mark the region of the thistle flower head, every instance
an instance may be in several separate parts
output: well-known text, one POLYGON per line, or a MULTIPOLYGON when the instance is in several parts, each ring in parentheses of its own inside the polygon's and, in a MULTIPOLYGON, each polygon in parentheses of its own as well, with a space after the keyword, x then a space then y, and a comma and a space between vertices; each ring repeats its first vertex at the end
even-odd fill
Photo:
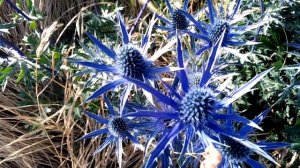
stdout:
MULTIPOLYGON (((200 140, 195 144, 199 144, 200 148, 204 149, 208 146, 214 144, 218 139, 218 135, 222 135, 230 137, 236 137, 232 133, 223 127, 221 123, 227 122, 229 123, 233 121, 247 125, 247 128, 255 128, 260 129, 260 127, 254 122, 238 115, 239 114, 227 114, 217 113, 221 110, 224 110, 226 107, 246 93, 250 91, 252 87, 272 69, 270 69, 256 76, 244 85, 228 94, 228 96, 219 100, 217 96, 218 91, 214 92, 208 88, 211 86, 210 81, 213 76, 213 72, 215 63, 218 59, 218 50, 223 40, 219 40, 213 49, 205 65, 201 71, 201 77, 199 86, 191 87, 189 84, 189 79, 185 69, 178 70, 178 82, 174 82, 174 86, 171 86, 166 83, 163 84, 169 89, 169 97, 154 88, 139 80, 124 77, 131 82, 134 83, 153 95, 161 104, 161 109, 139 110, 135 112, 127 114, 128 117, 151 117, 156 118, 161 122, 168 120, 171 124, 167 129, 161 128, 156 132, 164 131, 161 137, 155 148, 151 153, 148 159, 145 167, 150 167, 162 153, 166 149, 169 144, 175 141, 179 134, 184 134, 185 136, 179 158, 184 157, 185 153, 191 149, 194 149, 193 145, 195 139, 200 140), (221 120, 223 122, 217 122, 221 120)), ((180 68, 184 68, 183 54, 180 40, 177 36, 177 63, 180 68)), ((240 141, 246 147, 250 147, 248 140, 246 145, 240 141)), ((222 38, 224 35, 224 30, 222 33, 222 38)), ((260 148, 256 150, 261 152, 260 148)))
POLYGON ((110 133, 116 137, 120 137, 124 138, 126 135, 127 130, 128 132, 128 125, 125 119, 120 117, 111 117, 113 118, 109 119, 108 125, 108 129, 110 133))
POLYGON ((219 39, 221 36, 224 30, 226 29, 225 35, 224 35, 226 38, 226 34, 229 33, 229 26, 227 22, 225 21, 220 20, 216 22, 213 26, 210 32, 209 33, 209 38, 213 44, 216 44, 219 39))
POLYGON ((145 76, 144 72, 147 68, 148 64, 149 65, 141 53, 137 48, 130 44, 126 45, 125 45, 120 48, 118 53, 117 54, 117 65, 120 71, 119 73, 123 75, 124 76, 134 78, 139 80, 143 80, 143 76, 145 76))
POLYGON ((186 30, 188 28, 189 24, 189 23, 186 17, 182 13, 180 10, 176 9, 172 14, 172 21, 173 29, 176 30, 186 30))
POLYGON ((168 39, 169 38, 170 38, 176 35, 176 36, 178 35, 177 32, 179 32, 179 33, 185 30, 189 27, 189 21, 186 17, 182 12, 183 11, 187 11, 189 0, 185 0, 182 7, 182 10, 178 9, 172 7, 169 1, 170 0, 165 0, 165 2, 168 8, 171 18, 168 19, 163 16, 162 16, 156 14, 157 18, 166 24, 165 26, 157 26, 157 28, 168 31, 169 33, 168 39))
MULTIPOLYGON (((217 148, 221 153, 223 157, 222 167, 228 167, 230 164, 233 167, 239 167, 245 163, 250 166, 254 168, 258 167, 262 167, 262 165, 256 161, 251 158, 252 153, 256 153, 264 157, 274 163, 278 165, 278 164, 266 151, 273 149, 289 146, 289 144, 282 142, 278 143, 268 142, 261 142, 253 143, 248 140, 248 135, 254 131, 253 127, 246 125, 242 126, 240 129, 236 129, 234 124, 230 122, 226 122, 226 127, 234 136, 228 137, 230 136, 219 135, 220 141, 223 145, 216 145, 217 148)), ((255 124, 260 124, 270 110, 268 109, 262 113, 252 120, 255 124)), ((227 112, 229 114, 233 114, 235 113, 231 106, 229 106, 227 112)))
MULTIPOLYGON (((126 101, 129 93, 133 86, 125 77, 136 79, 142 81, 146 81, 155 80, 159 79, 158 75, 162 73, 178 70, 176 68, 166 67, 156 67, 152 64, 154 60, 148 59, 143 57, 147 52, 150 46, 150 40, 152 28, 155 22, 154 16, 148 28, 146 33, 141 40, 141 46, 134 46, 130 41, 130 34, 128 34, 127 30, 122 18, 119 13, 118 17, 120 28, 122 35, 122 43, 118 46, 122 46, 114 50, 108 47, 98 40, 93 36, 91 34, 87 33, 88 36, 99 49, 113 60, 111 65, 107 64, 103 62, 88 61, 82 60, 75 60, 71 62, 73 63, 87 67, 93 69, 98 73, 113 73, 115 78, 111 81, 101 87, 91 94, 84 102, 87 102, 93 99, 97 98, 101 95, 123 84, 128 86, 123 93, 121 102, 122 102, 121 108, 123 108, 126 101)), ((159 54, 155 54, 155 58, 160 57, 158 56, 166 51, 158 51, 159 54)), ((92 51, 88 51, 89 55, 94 55, 92 51)), ((84 71, 79 74, 91 72, 92 71, 84 71)))
MULTIPOLYGON (((251 45, 257 44, 257 42, 251 41, 247 41, 243 39, 238 37, 269 22, 266 18, 263 18, 256 23, 249 25, 243 21, 246 15, 252 12, 244 12, 245 14, 239 12, 241 4, 241 0, 233 1, 234 5, 229 6, 234 6, 233 9, 228 8, 226 13, 222 9, 220 15, 218 15, 213 4, 212 0, 207 0, 208 13, 209 23, 199 21, 193 16, 181 9, 181 14, 182 14, 191 22, 192 22, 199 31, 199 33, 190 32, 189 30, 184 32, 188 34, 196 39, 200 39, 199 48, 195 54, 200 55, 204 52, 212 48, 217 42, 220 38, 222 33, 225 31, 224 36, 222 40, 221 46, 224 47, 234 46, 251 45), (203 45, 203 40, 207 44, 203 45)), ((238 50, 227 50, 231 53, 240 56, 238 50)))
POLYGON ((181 102, 180 118, 183 122, 191 124, 197 127, 201 124, 205 125, 208 119, 210 114, 215 113, 215 108, 214 108, 217 103, 216 99, 214 95, 211 90, 204 87, 200 88, 198 88, 194 90, 192 90, 184 96, 181 102))
MULTIPOLYGON (((93 119, 98 123, 103 125, 104 127, 102 129, 98 129, 92 132, 88 133, 82 137, 81 136, 80 140, 90 138, 106 134, 106 138, 96 151, 93 153, 97 153, 100 152, 106 147, 110 144, 115 144, 116 148, 116 151, 118 159, 119 167, 122 167, 122 157, 123 149, 122 142, 124 139, 128 139, 132 142, 133 142, 135 146, 143 150, 143 146, 139 144, 139 142, 136 137, 131 133, 134 132, 138 132, 139 129, 145 127, 149 127, 149 124, 141 122, 142 123, 136 123, 131 120, 125 116, 123 116, 121 112, 119 113, 115 112, 113 107, 109 100, 104 96, 104 100, 107 106, 108 110, 110 114, 108 118, 105 118, 99 115, 90 112, 86 112, 86 115, 93 119)), ((151 122, 150 124, 152 127, 151 122)))
POLYGON ((243 145, 239 142, 235 140, 228 137, 222 136, 221 142, 225 145, 223 147, 223 145, 219 147, 220 150, 222 154, 222 156, 226 157, 227 160, 230 160, 234 162, 241 162, 245 160, 249 157, 251 151, 250 150, 250 149, 243 145))

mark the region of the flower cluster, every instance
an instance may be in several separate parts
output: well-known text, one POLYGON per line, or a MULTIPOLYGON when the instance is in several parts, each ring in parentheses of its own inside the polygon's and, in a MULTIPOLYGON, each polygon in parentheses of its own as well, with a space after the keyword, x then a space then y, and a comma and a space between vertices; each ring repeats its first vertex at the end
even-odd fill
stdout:
POLYGON ((174 9, 168 0, 164 0, 171 16, 169 20, 158 14, 153 15, 166 25, 154 25, 154 18, 151 22, 139 45, 130 40, 131 36, 128 32, 122 17, 118 14, 118 19, 123 41, 116 49, 111 49, 87 32, 88 36, 99 49, 113 61, 109 63, 72 59, 72 63, 96 70, 99 73, 113 74, 113 79, 95 91, 83 103, 103 96, 110 113, 106 118, 90 112, 85 113, 95 120, 105 128, 94 131, 85 135, 80 139, 84 139, 106 134, 106 139, 95 153, 102 151, 105 147, 112 143, 116 143, 116 149, 119 166, 122 167, 122 140, 128 139, 145 152, 145 167, 159 166, 168 167, 172 165, 178 167, 195 166, 204 165, 197 154, 203 153, 206 149, 213 148, 221 155, 221 160, 217 165, 221 167, 238 167, 245 163, 253 167, 263 167, 259 163, 250 157, 255 153, 264 157, 274 163, 278 164, 266 151, 272 149, 287 147, 288 143, 251 142, 248 138, 249 134, 257 129, 261 130, 259 125, 270 109, 268 109, 252 120, 242 117, 233 108, 232 103, 251 90, 272 68, 258 74, 241 86, 233 90, 227 88, 229 82, 221 82, 217 77, 222 70, 220 66, 220 59, 225 52, 238 50, 241 45, 255 44, 254 42, 244 41, 240 37, 246 32, 254 29, 265 23, 263 19, 254 25, 234 25, 245 18, 245 13, 239 13, 242 0, 236 0, 232 8, 227 11, 225 16, 223 6, 219 16, 211 0, 207 0, 207 7, 200 11, 208 14, 206 20, 199 19, 200 12, 189 14, 187 9, 189 4, 188 0, 184 1, 182 9, 174 9), (173 43, 169 43, 150 58, 147 58, 151 34, 153 27, 168 31, 173 43), (157 58, 176 43, 177 67, 158 67, 152 62, 157 58), (195 57, 203 62, 200 67, 189 67, 190 63, 182 39, 187 36, 193 39, 196 52, 200 57, 195 57), (119 97, 119 114, 115 112, 113 106, 104 94, 117 88, 124 90, 119 97), (128 98, 132 92, 140 92, 142 90, 149 103, 135 104, 128 98), (173 83, 169 83, 161 79, 161 73, 168 73, 174 77, 173 83), (207 52, 209 53, 207 59, 201 56, 207 52), (192 157, 190 153, 194 153, 197 157, 192 157), (162 85, 156 88, 157 83, 162 85), (190 70, 194 74, 189 74, 190 70))

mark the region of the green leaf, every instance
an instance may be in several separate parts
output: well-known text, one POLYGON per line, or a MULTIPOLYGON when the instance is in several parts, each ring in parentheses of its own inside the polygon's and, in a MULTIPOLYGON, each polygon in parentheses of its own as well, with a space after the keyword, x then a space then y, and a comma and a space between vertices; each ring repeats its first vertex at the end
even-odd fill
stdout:
POLYGON ((295 150, 300 151, 300 144, 298 143, 293 143, 291 147, 291 148, 295 150))
POLYGON ((13 67, 11 66, 9 66, 0 70, 0 75, 6 75, 10 73, 13 69, 13 67))
POLYGON ((32 10, 32 3, 33 5, 32 0, 27 0, 26 3, 28 9, 31 10, 32 10))
POLYGON ((23 79, 25 74, 25 70, 22 68, 19 73, 18 76, 17 81, 16 79, 16 83, 18 83, 23 79))
POLYGON ((30 30, 36 30, 38 26, 36 21, 35 20, 31 20, 33 21, 30 21, 30 25, 29 26, 30 30))

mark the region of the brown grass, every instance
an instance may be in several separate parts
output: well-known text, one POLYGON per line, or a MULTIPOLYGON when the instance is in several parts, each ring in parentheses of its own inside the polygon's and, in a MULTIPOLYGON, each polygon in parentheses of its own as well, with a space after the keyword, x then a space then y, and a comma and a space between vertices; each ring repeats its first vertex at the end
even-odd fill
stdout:
POLYGON ((18 106, 17 104, 24 100, 20 98, 16 93, 22 91, 21 87, 9 82, 8 86, 4 93, 0 92, 0 133, 1 137, 0 146, 1 153, 0 154, 0 167, 37 167, 43 165, 51 165, 54 167, 58 165, 55 157, 51 157, 55 152, 54 148, 55 144, 52 144, 51 140, 52 136, 49 136, 45 131, 47 127, 40 125, 41 118, 37 115, 36 116, 37 109, 34 105, 32 106, 18 106), (30 124, 32 125, 36 125, 40 128, 30 131, 25 127, 30 124))
MULTIPOLYGON (((102 137, 84 141, 75 141, 84 134, 99 127, 95 122, 84 117, 85 123, 80 123, 74 119, 74 106, 80 97, 82 89, 74 92, 71 89, 72 86, 70 82, 66 82, 64 87, 65 93, 66 105, 54 104, 40 104, 39 107, 36 105, 19 106, 18 104, 24 101, 26 101, 18 96, 19 92, 24 91, 22 87, 9 82, 5 92, 0 92, 0 133, 1 137, 0 146, 0 167, 30 168, 41 167, 51 167, 55 168, 60 167, 80 168, 85 167, 116 167, 117 163, 114 153, 114 148, 107 148, 102 152, 93 156, 93 153, 101 143, 102 137), (55 109, 49 114, 44 111, 45 106, 55 109), (74 101, 69 101, 70 97, 74 101)), ((127 154, 123 156, 124 162, 124 167, 141 167, 143 154, 139 151, 135 151, 131 145, 124 148, 127 154)), ((104 113, 103 107, 98 113, 104 113)), ((102 101, 99 102, 103 105, 102 101)))

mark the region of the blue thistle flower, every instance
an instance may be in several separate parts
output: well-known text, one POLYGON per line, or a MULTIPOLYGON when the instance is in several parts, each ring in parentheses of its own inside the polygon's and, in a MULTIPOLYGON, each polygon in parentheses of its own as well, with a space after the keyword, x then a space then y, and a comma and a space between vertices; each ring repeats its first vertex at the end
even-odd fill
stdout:
POLYGON ((71 60, 71 62, 80 65, 82 65, 89 68, 94 69, 98 72, 113 73, 116 78, 112 81, 98 89, 87 98, 83 102, 87 102, 98 97, 103 94, 123 84, 127 84, 127 88, 126 88, 122 97, 122 106, 123 106, 133 85, 124 77, 128 77, 142 81, 156 80, 159 79, 158 75, 162 73, 177 70, 176 68, 168 67, 156 67, 153 65, 153 61, 166 51, 161 51, 166 49, 157 50, 158 54, 154 54, 151 58, 147 59, 145 56, 150 45, 150 36, 154 22, 154 18, 153 18, 147 31, 141 42, 141 46, 137 46, 130 43, 130 36, 127 31, 125 26, 123 20, 118 13, 118 17, 121 30, 123 36, 122 40, 123 40, 122 46, 115 51, 107 47, 93 36, 87 32, 88 37, 92 40, 99 49, 107 55, 113 60, 113 65, 108 65, 101 62, 93 62, 82 60, 71 60))
POLYGON ((237 162, 235 161, 241 162, 245 160, 246 156, 248 156, 250 153, 250 149, 248 149, 248 148, 237 141, 231 138, 225 136, 221 136, 221 143, 225 145, 223 146, 220 145, 220 149, 222 153, 223 156, 226 157, 227 160, 233 160, 233 162, 237 162))
POLYGON ((146 74, 149 72, 147 68, 150 66, 151 66, 151 62, 146 60, 138 49, 134 46, 129 44, 130 45, 125 45, 120 48, 118 53, 117 56, 117 65, 119 73, 123 76, 129 77, 143 81, 143 77, 146 76, 146 77, 152 75, 150 74, 146 74))
MULTIPOLYGON (((234 25, 245 17, 243 14, 239 15, 238 14, 239 9, 241 5, 241 0, 236 0, 233 10, 228 11, 226 15, 224 15, 223 7, 221 11, 222 12, 221 16, 218 16, 214 8, 213 4, 211 0, 207 0, 207 4, 209 12, 208 11, 209 17, 209 23, 201 22, 203 21, 198 21, 192 16, 185 11, 181 10, 182 14, 191 21, 200 32, 199 34, 188 31, 184 31, 184 32, 197 39, 205 40, 203 41, 207 42, 197 51, 196 50, 196 55, 200 55, 207 50, 213 47, 221 36, 222 32, 226 29, 223 41, 221 45, 225 50, 229 46, 235 46, 250 45, 257 44, 256 42, 246 41, 241 41, 238 37, 247 32, 253 29, 257 28, 268 22, 266 20, 262 19, 258 22, 252 25, 234 25)), ((228 50, 230 53, 242 55, 238 51, 228 50)))
MULTIPOLYGON (((191 139, 196 139, 195 136, 198 136, 198 141, 201 140, 198 144, 203 146, 205 148, 215 143, 219 134, 225 135, 230 137, 235 135, 230 131, 225 130, 218 124, 218 120, 239 122, 258 129, 261 129, 257 124, 236 114, 220 114, 219 111, 227 108, 230 104, 243 95, 251 90, 251 88, 271 70, 270 69, 258 75, 238 89, 234 91, 224 98, 222 99, 218 98, 218 92, 215 92, 210 89, 209 82, 212 77, 212 70, 218 57, 218 51, 223 38, 221 38, 214 47, 208 60, 206 63, 201 75, 200 84, 196 87, 190 88, 186 72, 184 69, 178 71, 181 88, 178 92, 166 83, 165 85, 169 90, 171 97, 165 95, 146 84, 141 81, 128 77, 124 77, 150 93, 154 96, 162 103, 161 107, 166 107, 159 110, 143 110, 131 113, 127 113, 126 116, 131 117, 151 117, 156 118, 159 120, 171 120, 172 126, 171 130, 166 132, 162 137, 155 148, 151 153, 145 167, 151 166, 156 159, 161 153, 177 136, 182 131, 185 135, 185 140, 183 141, 183 145, 180 156, 179 158, 183 157, 187 150, 192 150, 192 144, 191 139)), ((181 44, 177 36, 177 59, 179 67, 183 69, 183 60, 181 44)), ((222 36, 224 36, 224 32, 223 30, 222 36)))
POLYGON ((182 11, 187 11, 189 0, 185 0, 183 5, 182 10, 172 8, 170 4, 169 0, 165 0, 167 6, 171 16, 170 20, 166 18, 157 14, 156 15, 158 18, 159 19, 167 25, 165 26, 156 26, 157 28, 168 31, 169 33, 168 38, 175 36, 177 31, 179 32, 185 30, 189 27, 189 22, 185 15, 180 11, 184 10, 182 11))
MULTIPOLYGON (((245 163, 254 168, 261 167, 265 167, 259 163, 251 158, 252 153, 256 153, 262 156, 271 161, 275 164, 280 165, 265 151, 274 149, 287 147, 291 144, 282 142, 277 143, 273 142, 263 142, 253 143, 247 140, 250 133, 254 132, 253 128, 246 125, 241 128, 242 129, 237 130, 231 122, 227 122, 226 125, 227 130, 231 132, 241 139, 233 138, 224 136, 220 136, 220 141, 223 145, 216 145, 218 150, 222 153, 222 160, 220 167, 228 168, 229 166, 234 167, 240 167, 244 163, 245 163)), ((258 125, 259 125, 266 116, 271 109, 267 109, 259 115, 252 120, 258 125)), ((234 112, 231 105, 227 109, 228 114, 233 114, 234 112)))
POLYGON ((107 119, 95 114, 90 112, 86 112, 86 115, 95 120, 97 123, 105 125, 107 127, 100 129, 96 130, 85 135, 78 140, 81 140, 98 136, 106 134, 106 138, 103 143, 99 146, 94 153, 95 154, 100 152, 106 147, 110 144, 114 144, 115 142, 119 166, 120 168, 122 164, 122 155, 123 151, 122 142, 124 139, 128 139, 133 142, 136 146, 142 150, 143 150, 143 146, 139 144, 139 142, 136 137, 132 135, 132 132, 136 131, 140 128, 144 127, 145 125, 147 128, 147 124, 143 123, 136 123, 132 122, 132 120, 127 117, 123 116, 123 112, 117 113, 114 111, 113 107, 109 101, 105 96, 104 98, 105 102, 108 108, 108 110, 110 114, 107 119))
POLYGON ((208 120, 212 114, 216 113, 215 109, 216 109, 218 102, 213 92, 208 88, 202 87, 204 88, 197 88, 188 92, 183 98, 180 103, 181 104, 181 108, 179 112, 180 116, 180 120, 185 123, 191 124, 192 125, 196 128, 202 125, 207 125, 208 120))
POLYGON ((172 15, 171 19, 172 17, 172 26, 173 30, 186 30, 188 28, 189 24, 189 23, 185 16, 177 9, 174 11, 173 11, 172 15))

